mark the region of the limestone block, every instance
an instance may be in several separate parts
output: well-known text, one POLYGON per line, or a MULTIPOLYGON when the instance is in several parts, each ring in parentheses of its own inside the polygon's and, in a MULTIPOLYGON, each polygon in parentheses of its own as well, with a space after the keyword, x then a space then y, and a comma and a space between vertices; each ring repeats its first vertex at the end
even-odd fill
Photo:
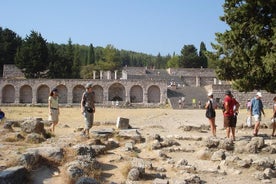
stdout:
POLYGON ((116 127, 119 129, 128 129, 129 127, 129 119, 120 117, 118 117, 117 120, 116 127))

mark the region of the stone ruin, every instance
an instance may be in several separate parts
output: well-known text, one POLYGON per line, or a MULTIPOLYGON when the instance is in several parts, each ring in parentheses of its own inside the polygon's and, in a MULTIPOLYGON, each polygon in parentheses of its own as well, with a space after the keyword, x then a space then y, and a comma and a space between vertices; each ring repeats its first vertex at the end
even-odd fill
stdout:
MULTIPOLYGON (((13 65, 4 65, 3 76, 0 80, 0 105, 47 105, 49 92, 55 87, 59 89, 59 97, 61 105, 79 105, 83 91, 84 93, 86 83, 92 82, 95 95, 96 105, 103 106, 119 106, 156 107, 168 104, 173 108, 178 109, 178 99, 185 96, 186 108, 193 108, 192 99, 196 99, 198 104, 199 101, 204 102, 208 99, 206 94, 210 91, 212 91, 217 102, 220 103, 224 97, 224 90, 231 89, 235 97, 240 103, 243 108, 248 100, 253 98, 257 91, 245 93, 232 90, 229 82, 225 81, 221 81, 217 78, 213 69, 203 68, 184 68, 174 69, 170 68, 166 70, 162 69, 150 69, 143 67, 124 67, 122 71, 93 71, 93 79, 25 79, 21 71, 13 65)), ((263 94, 263 100, 265 107, 271 107, 274 95, 265 91, 261 91, 263 94)))
POLYGON ((252 172, 251 176, 251 181, 263 183, 273 183, 276 179, 275 153, 276 154, 275 140, 271 140, 264 136, 256 137, 251 138, 247 136, 241 137, 234 142, 230 139, 211 137, 201 137, 198 133, 206 130, 207 126, 198 126, 182 127, 184 135, 173 135, 161 136, 154 132, 145 136, 141 134, 139 129, 127 128, 129 124, 129 119, 118 117, 115 130, 115 124, 109 124, 109 128, 92 131, 93 139, 88 139, 83 137, 81 141, 77 139, 81 130, 77 130, 75 134, 61 137, 57 140, 53 138, 44 139, 45 131, 44 126, 48 124, 39 118, 33 119, 28 119, 21 122, 6 122, 9 126, 5 125, 0 137, 2 140, 9 132, 9 136, 13 135, 24 147, 24 141, 36 145, 32 147, 28 146, 19 153, 15 150, 10 152, 10 156, 16 154, 17 158, 10 167, 1 165, 0 174, 0 183, 21 184, 35 183, 41 180, 49 177, 53 177, 53 182, 56 177, 61 177, 64 182, 82 184, 80 183, 99 184, 100 180, 114 184, 114 181, 99 177, 104 171, 117 168, 116 165, 123 162, 130 167, 125 167, 125 175, 120 182, 131 183, 143 183, 150 180, 152 184, 169 183, 194 183, 196 184, 207 183, 202 176, 210 175, 213 183, 215 177, 216 183, 221 183, 227 175, 233 175, 237 177, 249 171, 252 172), (51 168, 52 176, 43 176, 38 174, 37 169, 46 167, 51 168), (98 158, 110 154, 110 152, 116 155, 113 159, 102 162, 98 158), (152 153, 150 158, 139 157, 135 155, 146 150, 152 153), (184 156, 178 159, 170 156, 173 153, 180 153, 184 156), (194 136, 186 135, 184 131, 195 131, 194 136), (9 131, 16 127, 20 128, 22 132, 14 131, 9 131), (199 166, 199 162, 206 163, 208 167, 199 166), (194 158, 185 157, 185 154, 193 154, 194 158), (185 146, 185 141, 190 141, 191 143, 185 146), (170 168, 174 174, 168 171, 170 168), (196 159, 197 164, 193 163, 196 159), (62 166, 63 170, 58 169, 62 166))

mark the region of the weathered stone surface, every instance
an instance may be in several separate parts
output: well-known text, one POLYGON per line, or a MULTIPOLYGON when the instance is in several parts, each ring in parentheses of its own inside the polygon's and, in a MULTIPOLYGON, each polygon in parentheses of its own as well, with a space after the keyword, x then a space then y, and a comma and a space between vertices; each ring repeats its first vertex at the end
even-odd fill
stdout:
POLYGON ((78 179, 75 184, 101 184, 99 182, 92 178, 84 177, 82 177, 78 179))
POLYGON ((38 151, 33 151, 35 152, 29 152, 22 154, 19 160, 19 164, 27 168, 31 169, 39 163, 40 155, 39 156, 38 151))
POLYGON ((44 124, 38 119, 29 119, 25 121, 21 124, 21 130, 24 132, 29 134, 30 133, 35 133, 44 135, 45 133, 44 124))
POLYGON ((27 152, 32 152, 30 153, 36 152, 41 156, 47 160, 55 163, 61 163, 63 158, 64 158, 64 149, 59 147, 40 147, 38 148, 31 148, 27 149, 27 152))
POLYGON ((22 166, 17 166, 15 167, 11 167, 6 169, 2 171, 0 171, 0 184, 28 184, 29 182, 28 177, 29 179, 29 174, 26 168, 22 166))

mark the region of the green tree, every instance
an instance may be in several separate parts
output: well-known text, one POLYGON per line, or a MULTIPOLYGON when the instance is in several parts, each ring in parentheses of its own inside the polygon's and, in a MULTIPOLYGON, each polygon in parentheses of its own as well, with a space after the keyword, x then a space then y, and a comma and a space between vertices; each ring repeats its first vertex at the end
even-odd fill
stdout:
POLYGON ((3 67, 4 64, 14 64, 15 62, 15 57, 17 50, 17 49, 21 44, 21 39, 16 33, 9 29, 5 29, 3 30, 0 26, 0 75, 2 75, 3 67))
POLYGON ((274 0, 267 1, 261 0, 226 0, 224 4, 224 16, 221 17, 221 20, 228 24, 230 28, 223 33, 216 33, 216 38, 217 44, 211 44, 215 50, 212 57, 218 59, 219 61, 218 69, 216 71, 219 78, 223 80, 228 80, 233 82, 233 87, 241 91, 248 91, 264 89, 270 92, 276 92, 276 79, 275 62, 276 58, 275 53, 275 38, 276 16, 276 1, 274 0))
POLYGON ((49 78, 58 78, 60 77, 59 72, 60 74, 60 68, 63 67, 59 65, 60 63, 60 56, 58 52, 58 48, 59 46, 57 44, 51 43, 49 44, 48 45, 48 59, 49 63, 48 70, 49 68, 48 74, 47 74, 49 78))
POLYGON ((27 78, 40 78, 41 74, 45 72, 48 66, 48 50, 46 42, 41 35, 41 34, 34 31, 33 32, 32 30, 30 35, 26 37, 22 44, 22 45, 18 50, 15 59, 15 63, 24 73, 27 78))
POLYGON ((74 58, 72 69, 72 78, 80 78, 80 69, 81 65, 80 56, 80 49, 79 47, 75 47, 74 58))
POLYGON ((93 45, 94 44, 90 44, 89 47, 88 59, 88 63, 86 64, 94 64, 95 62, 95 53, 93 45))
POLYGON ((167 64, 167 68, 179 68, 179 56, 175 55, 174 55, 168 60, 167 64))
POLYGON ((201 42, 200 45, 200 49, 199 54, 200 64, 203 68, 207 68, 208 66, 208 60, 205 53, 206 53, 207 50, 205 45, 204 42, 201 42))
POLYGON ((200 67, 199 57, 197 53, 197 50, 194 45, 184 45, 184 46, 181 51, 181 54, 179 62, 179 66, 183 68, 200 68, 201 66, 200 67))
POLYGON ((73 69, 74 59, 74 45, 73 47, 71 37, 68 41, 68 44, 66 45, 65 56, 66 65, 64 66, 65 68, 65 76, 63 77, 68 78, 73 78, 72 67, 73 69))

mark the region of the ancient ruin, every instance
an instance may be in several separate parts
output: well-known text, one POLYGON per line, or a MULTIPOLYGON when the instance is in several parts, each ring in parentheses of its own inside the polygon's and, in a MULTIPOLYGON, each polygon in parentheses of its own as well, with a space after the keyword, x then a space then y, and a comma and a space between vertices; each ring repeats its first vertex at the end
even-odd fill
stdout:
MULTIPOLYGON (((218 103, 223 99, 225 89, 231 89, 230 83, 226 81, 221 81, 217 78, 213 69, 203 68, 186 68, 174 69, 170 68, 166 70, 164 69, 150 69, 143 67, 124 67, 122 71, 101 71, 99 72, 93 71, 93 79, 26 79, 21 71, 13 65, 4 65, 3 76, 0 80, 0 104, 5 105, 24 105, 28 104, 35 105, 42 105, 47 104, 49 92, 54 88, 58 88, 60 99, 60 103, 66 105, 75 105, 80 103, 82 93, 85 91, 85 83, 92 82, 96 98, 97 105, 106 106, 125 106, 129 105, 133 106, 152 107, 168 104, 173 108, 178 108, 178 99, 185 96, 185 103, 187 108, 193 107, 192 101, 196 99, 196 104, 206 101, 208 91, 213 91, 215 97, 218 103)), ((233 91, 234 96, 240 101, 242 105, 246 103, 247 99, 251 99, 255 95, 255 91, 248 93, 241 93, 237 91, 233 91)), ((270 105, 274 95, 263 91, 263 104, 270 105)))

